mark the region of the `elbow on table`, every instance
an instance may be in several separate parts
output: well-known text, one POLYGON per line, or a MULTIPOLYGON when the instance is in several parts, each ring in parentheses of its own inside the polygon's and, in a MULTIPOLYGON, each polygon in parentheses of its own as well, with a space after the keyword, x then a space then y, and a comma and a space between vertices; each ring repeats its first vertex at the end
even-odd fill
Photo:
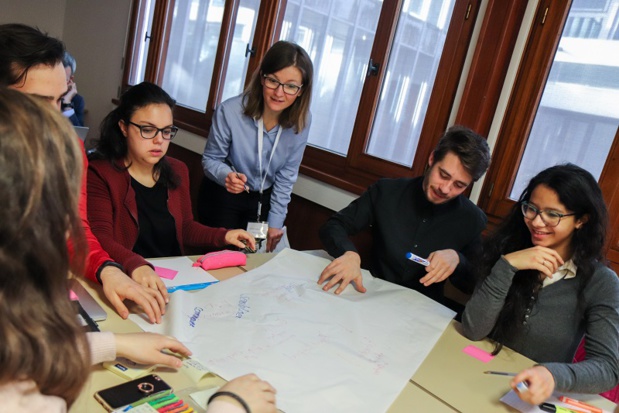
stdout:
POLYGON ((479 341, 487 337, 487 332, 484 331, 480 331, 480 329, 475 328, 475 326, 468 322, 463 318, 462 325, 462 332, 465 337, 470 340, 475 341, 479 341))

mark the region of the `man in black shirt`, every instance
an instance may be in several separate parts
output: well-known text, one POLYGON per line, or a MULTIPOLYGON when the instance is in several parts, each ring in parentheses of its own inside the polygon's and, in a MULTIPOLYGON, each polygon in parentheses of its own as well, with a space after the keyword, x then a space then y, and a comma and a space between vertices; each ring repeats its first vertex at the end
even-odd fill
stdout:
POLYGON ((452 284, 466 292, 471 292, 474 283, 466 256, 481 245, 481 234, 487 223, 486 215, 462 193, 485 173, 490 163, 490 153, 486 140, 470 129, 460 126, 455 126, 447 130, 430 156, 425 175, 417 178, 381 179, 347 207, 330 218, 320 231, 320 237, 328 253, 337 258, 321 273, 318 283, 324 285, 323 290, 327 291, 338 284, 334 294, 340 294, 351 281, 358 292, 365 292, 360 271, 360 257, 349 236, 371 226, 373 240, 370 269, 373 275, 391 282, 414 289, 439 302, 443 302, 443 292, 444 280, 450 277, 452 284), (428 260, 430 265, 425 266, 406 258, 409 252, 428 260))

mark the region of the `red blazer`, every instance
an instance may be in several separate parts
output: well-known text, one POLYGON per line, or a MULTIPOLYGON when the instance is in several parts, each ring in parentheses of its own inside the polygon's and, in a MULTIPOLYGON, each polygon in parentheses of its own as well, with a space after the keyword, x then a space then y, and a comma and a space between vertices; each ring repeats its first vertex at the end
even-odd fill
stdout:
MULTIPOLYGON (((97 283, 96 274, 102 264, 107 261, 113 260, 103 248, 93 233, 87 217, 87 174, 88 162, 86 154, 84 150, 83 142, 76 136, 80 143, 83 153, 83 164, 84 168, 83 173, 81 190, 78 207, 84 230, 86 242, 88 247, 88 254, 86 257, 85 276, 89 279, 97 283)), ((69 250, 72 251, 72 245, 69 250)))
MULTIPOLYGON (((95 160, 90 163, 88 170, 88 216, 92 229, 104 248, 114 260, 124 266, 129 275, 139 266, 150 265, 144 258, 132 251, 139 234, 137 205, 128 170, 117 170, 108 160, 95 160)), ((194 221, 189 191, 189 176, 187 167, 183 162, 166 156, 172 169, 180 179, 180 185, 175 189, 168 189, 168 208, 175 222, 177 240, 184 255, 184 246, 199 247, 213 247, 220 248, 226 245, 225 238, 226 228, 211 228, 194 221)))

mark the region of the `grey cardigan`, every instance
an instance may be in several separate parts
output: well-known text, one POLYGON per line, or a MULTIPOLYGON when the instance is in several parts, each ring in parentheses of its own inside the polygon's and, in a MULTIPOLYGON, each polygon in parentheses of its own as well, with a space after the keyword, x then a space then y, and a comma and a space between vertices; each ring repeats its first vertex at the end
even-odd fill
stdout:
MULTIPOLYGON (((579 300, 578 289, 579 285, 578 274, 574 278, 560 280, 541 289, 527 322, 512 341, 502 343, 548 368, 555 380, 556 390, 585 393, 599 393, 615 387, 619 382, 619 281, 616 274, 609 268, 598 263, 590 280, 583 291, 582 300, 579 300), (578 363, 572 363, 575 352, 583 336, 585 336, 586 359, 578 363)), ((468 339, 479 340, 487 336, 493 328, 517 270, 502 257, 493 267, 490 274, 478 287, 467 304, 462 319, 464 334, 468 339)))

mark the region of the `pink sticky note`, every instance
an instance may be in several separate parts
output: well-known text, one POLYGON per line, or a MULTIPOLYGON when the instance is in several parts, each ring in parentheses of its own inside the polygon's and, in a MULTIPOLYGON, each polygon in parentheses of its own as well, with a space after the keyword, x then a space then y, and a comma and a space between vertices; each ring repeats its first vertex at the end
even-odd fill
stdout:
POLYGON ((473 345, 469 345, 463 349, 463 352, 485 363, 491 361, 494 357, 492 354, 477 347, 473 345))
POLYGON ((73 290, 69 290, 69 297, 71 301, 77 301, 79 299, 78 297, 73 290))
POLYGON ((178 271, 162 267, 155 266, 154 268, 156 273, 162 278, 173 280, 175 277, 178 273, 178 271))

